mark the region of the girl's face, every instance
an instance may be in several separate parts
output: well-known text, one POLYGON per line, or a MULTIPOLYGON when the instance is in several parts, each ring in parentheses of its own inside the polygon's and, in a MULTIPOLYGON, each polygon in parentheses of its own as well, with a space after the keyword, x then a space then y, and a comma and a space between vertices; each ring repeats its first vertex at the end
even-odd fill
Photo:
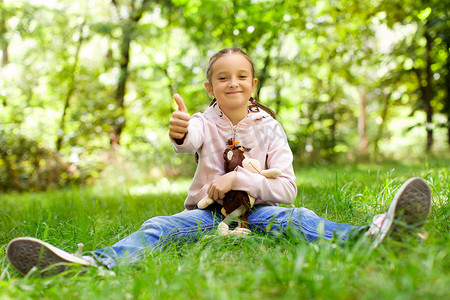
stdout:
POLYGON ((242 110, 247 110, 248 102, 256 86, 257 79, 253 77, 251 64, 244 56, 238 53, 231 54, 226 54, 217 59, 212 66, 212 72, 210 82, 206 82, 205 86, 209 94, 217 99, 217 101, 221 109, 226 113, 242 110))

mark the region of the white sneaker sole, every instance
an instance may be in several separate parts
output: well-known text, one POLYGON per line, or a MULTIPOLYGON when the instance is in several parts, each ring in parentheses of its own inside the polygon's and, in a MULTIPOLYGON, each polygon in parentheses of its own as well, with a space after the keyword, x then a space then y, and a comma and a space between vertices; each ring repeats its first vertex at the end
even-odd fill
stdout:
POLYGON ((44 270, 53 265, 56 265, 54 267, 50 268, 41 274, 43 276, 50 275, 54 275, 65 271, 68 263, 78 264, 84 266, 93 265, 85 259, 76 256, 70 253, 55 247, 38 239, 29 237, 22 237, 14 239, 8 244, 6 252, 9 261, 20 274, 25 275, 33 268, 36 267, 40 270, 44 270))
POLYGON ((374 248, 383 241, 386 236, 402 228, 416 229, 422 227, 428 217, 431 205, 431 190, 426 181, 418 177, 414 177, 406 181, 398 190, 388 210, 386 218, 381 228, 380 233, 373 241, 372 248, 374 248))

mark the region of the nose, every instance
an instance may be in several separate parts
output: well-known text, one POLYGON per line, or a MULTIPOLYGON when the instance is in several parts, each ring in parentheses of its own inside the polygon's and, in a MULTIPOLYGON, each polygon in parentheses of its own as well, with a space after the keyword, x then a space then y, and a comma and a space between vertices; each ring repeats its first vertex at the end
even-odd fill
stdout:
POLYGON ((231 77, 231 80, 229 84, 230 88, 237 88, 238 86, 237 79, 233 77, 232 79, 231 77))

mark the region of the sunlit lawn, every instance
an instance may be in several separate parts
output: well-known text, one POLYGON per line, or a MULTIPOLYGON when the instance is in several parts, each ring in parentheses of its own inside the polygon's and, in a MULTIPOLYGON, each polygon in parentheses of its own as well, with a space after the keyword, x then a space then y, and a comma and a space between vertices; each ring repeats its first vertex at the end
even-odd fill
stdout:
POLYGON ((297 181, 299 192, 295 205, 308 207, 321 216, 336 221, 360 225, 369 223, 373 215, 385 211, 396 190, 407 177, 421 176, 430 183, 433 193, 433 205, 431 215, 424 229, 428 236, 425 240, 414 237, 406 239, 403 244, 386 243, 371 252, 363 245, 338 245, 323 241, 307 244, 294 235, 253 235, 245 237, 207 239, 196 243, 171 245, 163 252, 154 253, 137 265, 117 267, 113 275, 93 269, 84 270, 74 269, 63 275, 49 278, 30 276, 24 278, 17 274, 7 262, 4 252, 9 239, 20 236, 35 236, 69 251, 76 251, 77 243, 84 242, 86 251, 109 245, 138 229, 142 222, 153 216, 172 214, 182 210, 189 179, 173 179, 136 186, 99 185, 86 188, 75 188, 48 192, 0 195, 0 245, 1 251, 0 298, 95 299, 270 299, 333 299, 444 299, 450 297, 450 239, 449 172, 448 161, 434 161, 417 165, 370 165, 297 168, 297 181))

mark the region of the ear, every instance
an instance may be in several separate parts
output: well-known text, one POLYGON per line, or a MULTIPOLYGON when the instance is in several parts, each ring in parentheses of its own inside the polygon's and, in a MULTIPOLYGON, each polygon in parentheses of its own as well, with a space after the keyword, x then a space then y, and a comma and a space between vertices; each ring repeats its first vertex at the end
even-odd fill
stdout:
POLYGON ((204 85, 209 95, 213 96, 214 98, 214 93, 212 85, 207 81, 208 82, 204 82, 204 85))
POLYGON ((252 90, 253 88, 252 93, 253 91, 256 87, 256 85, 258 81, 258 79, 257 78, 253 78, 253 85, 252 90))

